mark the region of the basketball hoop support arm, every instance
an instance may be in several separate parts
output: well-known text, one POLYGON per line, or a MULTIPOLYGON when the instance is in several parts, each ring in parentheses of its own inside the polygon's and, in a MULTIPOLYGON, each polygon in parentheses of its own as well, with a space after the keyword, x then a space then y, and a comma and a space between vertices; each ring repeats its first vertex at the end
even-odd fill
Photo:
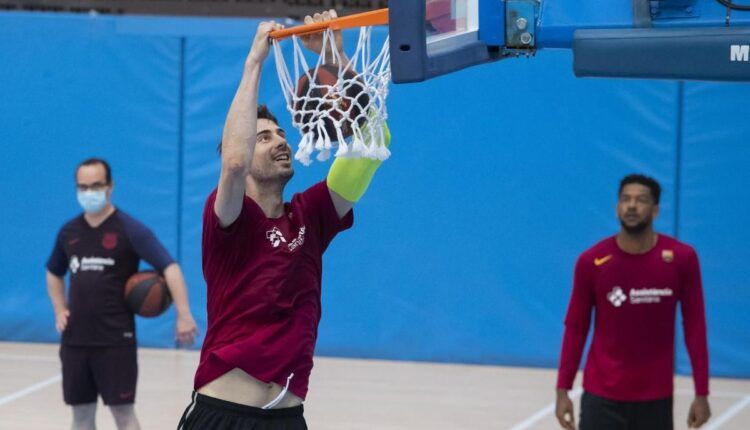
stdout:
MULTIPOLYGON (((572 49, 575 75, 582 77, 615 77, 720 81, 750 81, 750 12, 731 9, 713 0, 479 0, 479 28, 474 37, 449 50, 432 49, 426 44, 425 1, 397 1, 390 4, 390 42, 393 79, 394 83, 417 82, 474 65, 511 57, 532 56, 538 49, 572 49)), ((743 0, 732 0, 738 5, 749 5, 743 0)))

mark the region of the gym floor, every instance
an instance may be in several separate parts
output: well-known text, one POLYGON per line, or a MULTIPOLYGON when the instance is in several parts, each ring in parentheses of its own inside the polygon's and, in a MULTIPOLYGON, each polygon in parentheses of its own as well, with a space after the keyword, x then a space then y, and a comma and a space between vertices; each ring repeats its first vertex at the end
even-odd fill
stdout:
MULTIPOLYGON (((315 430, 428 430, 446 429, 457 430, 503 429, 514 430, 553 430, 559 428, 553 416, 555 370, 333 358, 317 357, 310 384, 310 393, 305 404, 308 426, 315 430)), ((69 429, 71 416, 69 408, 63 405, 57 344, 0 343, 0 429, 18 430, 29 429, 40 430, 69 429)), ((198 352, 140 348, 139 353, 140 372, 136 408, 143 430, 174 429, 190 398, 193 374, 198 360, 198 352)), ((750 426, 750 380, 723 379, 715 378, 711 380, 713 417, 703 430, 747 430, 750 426)), ((676 380, 675 411, 675 430, 686 429, 687 410, 692 396, 692 380, 679 376, 676 380)), ((109 411, 100 404, 96 428, 103 430, 116 429, 109 411)), ((574 393, 578 401, 580 389, 574 393)))

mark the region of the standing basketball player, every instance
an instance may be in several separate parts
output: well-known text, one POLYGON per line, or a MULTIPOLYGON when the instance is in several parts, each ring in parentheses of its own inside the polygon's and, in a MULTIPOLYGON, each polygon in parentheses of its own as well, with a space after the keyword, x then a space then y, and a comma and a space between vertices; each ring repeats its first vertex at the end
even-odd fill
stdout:
MULTIPOLYGON (((352 206, 364 193, 380 162, 367 159, 336 159, 326 179, 293 196, 290 202, 283 202, 284 187, 293 175, 291 149, 276 119, 265 107, 257 104, 258 88, 262 65, 269 51, 268 32, 282 27, 272 22, 260 24, 245 65, 242 78, 226 119, 221 148, 221 172, 217 189, 209 195, 204 209, 202 254, 204 275, 208 290, 208 326, 194 383, 195 393, 178 426, 182 429, 238 430, 243 429, 306 429, 302 404, 307 392, 321 311, 322 255, 335 235, 353 225, 352 206)), ((306 23, 336 18, 334 10, 306 18, 306 23)), ((307 48, 320 53, 321 37, 311 37, 304 40, 307 48)), ((343 54, 341 36, 336 35, 338 50, 343 54)))
POLYGON ((569 430, 575 430, 573 405, 568 395, 577 371, 591 321, 591 311, 595 309, 594 334, 584 373, 580 425, 580 430, 673 430, 672 404, 676 305, 680 302, 687 348, 691 359, 696 396, 689 410, 687 421, 690 428, 698 428, 710 418, 708 371, 708 359, 704 305, 698 257, 692 247, 653 230, 653 220, 659 213, 660 186, 654 179, 641 175, 628 175, 620 183, 617 213, 622 228, 617 235, 605 239, 581 254, 576 264, 573 290, 565 322, 565 330, 558 377, 556 414, 561 426, 569 430))
POLYGON ((192 344, 197 328, 189 308, 184 279, 180 269, 150 230, 138 221, 113 206, 110 200, 113 189, 111 170, 107 162, 101 159, 87 159, 78 166, 75 173, 78 201, 85 212, 68 222, 61 228, 47 264, 47 288, 55 313, 57 330, 62 333, 60 354, 62 365, 64 401, 73 408, 73 430, 95 429, 95 416, 98 394, 110 409, 120 430, 140 429, 133 407, 135 398, 137 377, 137 359, 134 317, 124 302, 124 287, 128 278, 138 271, 139 260, 145 260, 164 276, 177 310, 176 337, 181 344, 192 344), (66 301, 64 275, 70 270, 70 290, 66 301))

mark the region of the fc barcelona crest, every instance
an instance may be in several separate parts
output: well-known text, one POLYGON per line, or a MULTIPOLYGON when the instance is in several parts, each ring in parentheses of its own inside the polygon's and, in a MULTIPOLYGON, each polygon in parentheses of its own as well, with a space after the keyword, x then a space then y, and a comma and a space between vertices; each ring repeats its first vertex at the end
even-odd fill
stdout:
POLYGON ((103 236, 102 240, 102 244, 103 248, 110 250, 115 248, 116 247, 118 242, 118 238, 117 233, 104 233, 103 236))

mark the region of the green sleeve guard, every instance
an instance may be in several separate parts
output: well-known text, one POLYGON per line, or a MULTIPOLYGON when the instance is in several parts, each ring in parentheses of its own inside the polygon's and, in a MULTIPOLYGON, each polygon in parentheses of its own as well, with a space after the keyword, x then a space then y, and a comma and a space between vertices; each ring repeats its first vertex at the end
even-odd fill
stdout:
MULTIPOLYGON (((357 202, 365 193, 376 171, 382 162, 381 160, 365 158, 337 158, 333 163, 330 169, 326 180, 328 188, 333 191, 346 200, 353 203, 357 202)), ((388 126, 384 123, 383 128, 385 144, 386 147, 390 146, 391 136, 388 126)))

